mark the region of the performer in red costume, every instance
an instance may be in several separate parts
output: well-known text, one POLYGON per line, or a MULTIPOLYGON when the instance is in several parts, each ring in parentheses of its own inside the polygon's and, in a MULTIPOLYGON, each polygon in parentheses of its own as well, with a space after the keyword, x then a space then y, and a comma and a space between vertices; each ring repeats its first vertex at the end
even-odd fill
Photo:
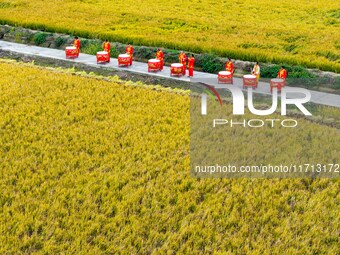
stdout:
POLYGON ((103 44, 102 46, 104 51, 108 53, 109 60, 107 61, 110 62, 110 52, 111 46, 107 39, 106 39, 103 44))
POLYGON ((226 71, 232 72, 230 73, 233 74, 234 72, 234 65, 230 58, 229 57, 227 63, 226 61, 226 65, 225 68, 226 66, 226 71))
POLYGON ((132 47, 129 43, 126 47, 126 54, 130 55, 130 65, 132 65, 133 56, 134 50, 133 45, 132 47))
POLYGON ((162 71, 163 70, 164 62, 164 54, 163 52, 159 47, 156 53, 156 59, 160 60, 160 64, 161 66, 160 70, 162 71))
POLYGON ((278 72, 277 78, 280 78, 285 80, 287 77, 287 72, 285 68, 283 67, 285 66, 281 66, 280 70, 278 72))
POLYGON ((75 37, 73 44, 75 48, 76 46, 77 50, 77 56, 79 56, 81 44, 79 39, 77 38, 79 37, 75 37))
POLYGON ((195 59, 193 54, 192 53, 191 57, 188 58, 188 65, 189 77, 193 77, 194 65, 195 59))
POLYGON ((186 55, 182 50, 179 56, 179 61, 183 66, 183 75, 187 74, 186 73, 186 67, 187 57, 186 55))

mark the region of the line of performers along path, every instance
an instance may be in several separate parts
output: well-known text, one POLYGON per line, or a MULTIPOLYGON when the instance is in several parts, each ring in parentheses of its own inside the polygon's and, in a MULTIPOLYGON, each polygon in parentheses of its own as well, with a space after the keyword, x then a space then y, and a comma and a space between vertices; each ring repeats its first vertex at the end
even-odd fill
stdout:
MULTIPOLYGON (((178 58, 180 62, 171 64, 170 69, 170 76, 186 76, 186 68, 188 68, 188 76, 193 78, 194 72, 194 67, 195 59, 193 55, 188 58, 182 50, 178 58)), ((251 74, 247 74, 243 76, 243 88, 250 87, 257 88, 260 75, 260 67, 257 61, 251 71, 251 74)), ((233 84, 233 76, 235 69, 233 63, 229 58, 225 65, 225 70, 218 72, 218 83, 229 84, 233 84)), ((159 47, 154 58, 148 61, 148 72, 155 72, 163 70, 164 62, 164 53, 159 47)), ((287 72, 283 66, 281 66, 276 78, 270 80, 270 87, 271 93, 274 87, 279 91, 286 85, 287 72)), ((118 66, 125 66, 127 67, 132 65, 134 49, 130 44, 126 46, 126 53, 118 55, 118 66)), ((96 53, 97 63, 110 63, 110 54, 111 46, 107 39, 105 40, 102 46, 103 50, 96 53)), ((79 57, 81 45, 80 40, 76 36, 73 45, 66 47, 65 51, 66 55, 66 58, 75 58, 79 57)))

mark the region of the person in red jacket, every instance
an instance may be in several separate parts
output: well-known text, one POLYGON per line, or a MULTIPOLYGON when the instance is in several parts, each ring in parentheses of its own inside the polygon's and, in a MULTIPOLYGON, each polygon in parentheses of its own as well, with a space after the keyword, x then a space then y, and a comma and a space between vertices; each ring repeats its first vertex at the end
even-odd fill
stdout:
POLYGON ((193 77, 194 65, 195 59, 193 54, 192 53, 191 57, 188 58, 188 67, 189 77, 193 77))
POLYGON ((134 49, 132 45, 128 44, 126 47, 126 54, 130 55, 130 65, 132 65, 132 64, 134 49))
POLYGON ((103 50, 109 53, 110 55, 110 50, 111 46, 107 39, 103 42, 102 48, 103 46, 103 50))
POLYGON ((160 70, 163 70, 164 62, 164 54, 163 52, 159 47, 156 53, 156 59, 160 60, 160 66, 161 64, 160 70))
POLYGON ((226 65, 225 68, 226 66, 226 71, 232 72, 230 73, 233 74, 234 72, 234 65, 230 58, 229 57, 227 63, 226 61, 226 65))
POLYGON ((285 80, 287 77, 287 72, 284 66, 281 66, 280 70, 278 71, 277 78, 280 78, 285 80))
POLYGON ((77 36, 76 36, 73 43, 74 47, 78 48, 77 49, 77 56, 79 56, 81 44, 80 41, 77 36))
POLYGON ((109 58, 108 62, 110 62, 110 52, 111 46, 107 39, 106 39, 103 44, 102 46, 104 51, 108 53, 109 58))
POLYGON ((186 54, 182 51, 181 50, 179 57, 179 61, 183 66, 183 75, 187 74, 186 73, 186 66, 187 58, 186 54))

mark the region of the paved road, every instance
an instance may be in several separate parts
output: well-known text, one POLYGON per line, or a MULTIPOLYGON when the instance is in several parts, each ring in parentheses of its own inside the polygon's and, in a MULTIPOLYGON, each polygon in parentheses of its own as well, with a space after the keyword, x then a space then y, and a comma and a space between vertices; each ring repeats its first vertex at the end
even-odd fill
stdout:
MULTIPOLYGON (((152 72, 148 73, 147 63, 138 62, 134 61, 132 66, 126 67, 118 67, 118 60, 112 57, 110 63, 102 64, 96 64, 96 56, 81 53, 79 58, 66 60, 71 62, 80 63, 99 68, 103 66, 115 69, 123 70, 166 78, 186 81, 190 81, 189 77, 170 77, 170 67, 164 67, 163 71, 157 72, 152 72)), ((65 52, 62 50, 40 47, 8 42, 0 40, 0 50, 10 51, 33 56, 39 56, 54 59, 65 60, 65 52)), ((311 102, 322 105, 334 106, 340 108, 340 95, 337 95, 315 91, 311 91, 311 102)), ((194 74, 195 81, 201 81, 219 88, 224 86, 217 83, 217 76, 218 75, 195 71, 194 74)), ((270 88, 268 83, 263 82, 259 82, 257 93, 270 95, 270 88)), ((242 87, 242 79, 234 77, 234 86, 242 87)))

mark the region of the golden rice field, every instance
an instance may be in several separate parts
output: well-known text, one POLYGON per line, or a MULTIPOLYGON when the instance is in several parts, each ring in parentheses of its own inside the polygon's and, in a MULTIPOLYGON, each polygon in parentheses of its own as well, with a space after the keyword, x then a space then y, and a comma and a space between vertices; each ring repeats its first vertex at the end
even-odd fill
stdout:
POLYGON ((340 72, 340 41, 339 37, 340 13, 340 1, 318 0, 275 1, 269 0, 251 0, 237 1, 215 0, 172 1, 160 0, 137 1, 127 0, 80 0, 76 1, 64 0, 59 1, 27 0, 0 0, 0 19, 2 23, 6 23, 61 32, 90 37, 108 38, 113 41, 130 42, 134 44, 154 46, 162 46, 174 49, 181 49, 199 52, 214 52, 220 55, 244 60, 296 64, 333 71, 340 72))
MULTIPOLYGON (((190 177, 189 138, 189 97, 186 92, 168 90, 136 83, 123 84, 115 78, 105 80, 98 77, 81 77, 73 71, 58 70, 0 61, 0 254, 333 254, 339 254, 339 219, 339 179, 196 179, 190 177)), ((316 129, 319 140, 328 139, 329 134, 335 135, 334 141, 338 140, 339 130, 310 122, 311 129, 316 129)), ((268 136, 266 142, 277 143, 277 138, 268 136)), ((239 140, 248 139, 251 134, 244 133, 239 140)), ((292 146, 290 153, 300 149, 292 146)), ((337 151, 339 144, 335 143, 333 149, 337 151)), ((332 114, 339 110, 328 110, 332 114)), ((253 137, 255 147, 257 138, 253 137)))

